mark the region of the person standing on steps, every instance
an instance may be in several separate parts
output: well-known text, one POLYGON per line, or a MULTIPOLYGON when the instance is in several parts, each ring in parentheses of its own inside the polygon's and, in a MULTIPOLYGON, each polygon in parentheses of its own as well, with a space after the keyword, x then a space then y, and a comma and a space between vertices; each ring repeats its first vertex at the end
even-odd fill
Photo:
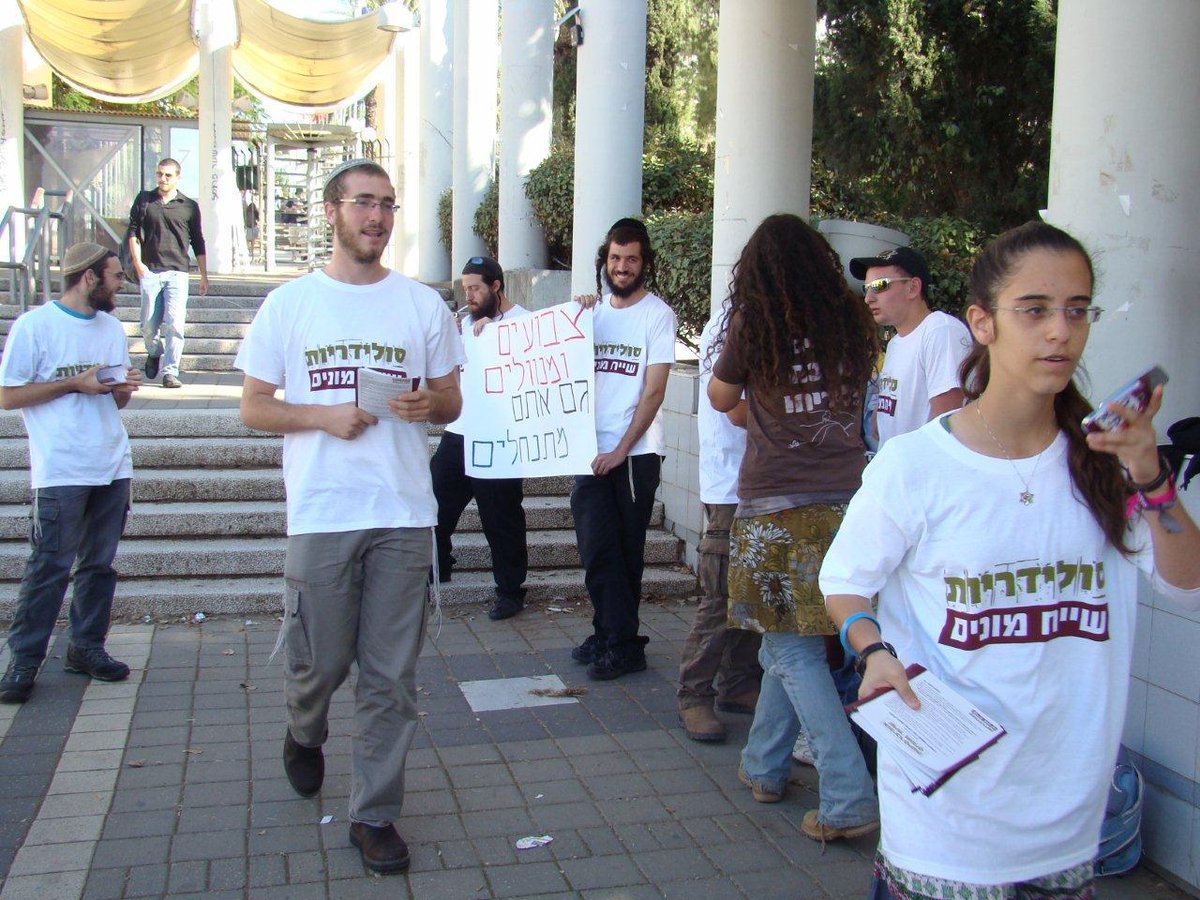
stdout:
POLYGON ((129 439, 119 415, 141 383, 141 371, 131 368, 124 326, 111 314, 115 296, 125 278, 116 254, 99 244, 79 243, 66 250, 62 266, 64 289, 61 299, 34 308, 18 317, 9 333, 0 362, 0 408, 20 411, 29 437, 33 498, 31 544, 8 637, 11 659, 0 683, 0 701, 21 704, 30 698, 75 565, 73 597, 69 610, 70 636, 63 668, 104 681, 124 681, 131 669, 110 656, 105 648, 118 573, 112 565, 129 510, 132 469, 129 439))
MULTIPOLYGON (((446 426, 439 445, 430 462, 434 493, 438 504, 438 522, 436 530, 439 578, 441 582, 450 582, 455 559, 452 553, 452 538, 464 509, 474 496, 483 529, 491 554, 495 596, 488 614, 491 620, 502 620, 514 616, 523 609, 528 560, 522 478, 490 479, 470 477, 466 475, 463 433, 459 424, 451 423, 446 426)), ((462 283, 471 327, 477 337, 490 322, 515 318, 528 312, 509 299, 504 289, 504 273, 497 261, 489 257, 476 256, 469 259, 462 271, 462 283)), ((469 396, 463 396, 464 409, 470 400, 469 396)))
POLYGON ((674 355, 677 319, 668 305, 644 286, 653 274, 654 254, 643 222, 621 218, 609 231, 596 256, 597 296, 577 298, 583 306, 594 306, 595 383, 594 402, 598 450, 590 475, 577 475, 570 499, 587 589, 594 609, 592 635, 571 651, 573 660, 588 665, 587 674, 593 679, 608 680, 646 669, 645 646, 649 639, 638 634, 646 535, 659 482, 665 441, 659 413, 674 355), (605 282, 610 290, 601 296, 605 282))
POLYGON ((184 344, 184 330, 188 297, 189 246, 195 256, 200 277, 199 294, 206 295, 209 289, 205 246, 199 204, 177 190, 181 169, 177 160, 166 158, 156 168, 157 189, 139 192, 132 206, 126 239, 140 285, 141 307, 141 329, 147 353, 145 376, 153 381, 162 371, 162 387, 181 388, 179 376, 184 344))
POLYGON ((289 716, 283 744, 284 771, 297 794, 311 797, 322 788, 330 701, 355 662, 358 666, 349 804, 350 838, 368 869, 386 875, 409 867, 409 848, 394 826, 402 811, 406 757, 417 727, 415 672, 424 632, 437 511, 428 466, 427 424, 452 422, 461 410, 457 368, 465 361, 450 310, 435 291, 384 267, 380 261, 394 226, 396 195, 386 171, 374 162, 358 158, 334 169, 324 186, 324 213, 334 232, 329 264, 271 292, 255 317, 234 364, 245 373, 240 412, 250 428, 283 434, 288 531, 284 597, 285 694, 289 716), (379 417, 357 406, 359 382, 366 367, 378 367, 413 384, 379 406, 379 417))

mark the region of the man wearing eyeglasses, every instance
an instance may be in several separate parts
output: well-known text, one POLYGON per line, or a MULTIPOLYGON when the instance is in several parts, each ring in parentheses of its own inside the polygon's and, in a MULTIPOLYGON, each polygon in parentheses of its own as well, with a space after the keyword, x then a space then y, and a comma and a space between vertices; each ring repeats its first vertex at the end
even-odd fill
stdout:
POLYGON ((31 550, 27 559, 8 640, 11 658, 0 685, 0 701, 23 704, 30 697, 76 562, 72 602, 69 609, 70 637, 63 654, 65 670, 103 681, 121 681, 129 675, 129 666, 111 657, 105 649, 117 577, 112 565, 129 508, 132 468, 129 439, 118 414, 141 384, 141 372, 131 367, 123 325, 110 313, 124 276, 116 254, 99 244, 83 243, 70 246, 63 258, 64 291, 60 299, 24 312, 11 327, 0 363, 0 407, 6 410, 20 409, 29 440, 33 500, 31 510, 31 550))
POLYGON ((940 414, 961 407, 964 399, 957 370, 972 344, 967 327, 957 318, 929 308, 927 291, 932 282, 926 261, 920 253, 908 247, 899 247, 875 257, 850 259, 849 270, 854 277, 864 281, 865 300, 877 324, 896 328, 896 335, 889 341, 880 377, 874 420, 879 446, 894 436, 914 430, 940 414))
POLYGON ((386 171, 368 159, 346 162, 331 173, 324 190, 324 213, 333 230, 332 257, 326 266, 270 292, 252 323, 234 364, 245 373, 240 417, 251 428, 284 434, 283 472, 286 487, 288 535, 281 645, 286 648, 285 685, 288 719, 283 748, 284 771, 297 794, 311 797, 322 788, 330 701, 355 661, 358 667, 349 806, 350 838, 370 870, 386 875, 409 867, 409 849, 393 825, 402 811, 405 760, 417 726, 415 671, 423 636, 436 511, 428 464, 427 423, 447 423, 459 415, 458 366, 465 360, 450 310, 435 291, 384 267, 380 260, 394 226, 396 195, 386 171), (358 387, 364 369, 395 378, 395 394, 366 412, 358 387))
MULTIPOLYGON (((455 559, 452 553, 452 538, 464 509, 474 496, 483 529, 491 554, 496 597, 487 615, 493 620, 509 619, 523 609, 528 560, 522 479, 518 478, 489 479, 469 477, 466 473, 463 430, 452 423, 447 425, 438 447, 430 461, 434 492, 438 502, 438 521, 436 531, 439 580, 449 583, 455 559)), ((469 259, 462 271, 462 284, 470 326, 477 337, 490 321, 513 319, 528 311, 510 301, 504 289, 504 273, 497 261, 489 257, 476 256, 469 259)), ((464 395, 464 407, 472 400, 464 395)))
POLYGON ((200 276, 199 293, 206 295, 209 287, 206 263, 206 249, 199 205, 177 189, 182 168, 176 160, 167 157, 159 163, 156 172, 157 189, 139 192, 133 204, 126 239, 140 286, 141 302, 141 327, 147 354, 145 366, 146 378, 153 379, 163 372, 162 387, 173 389, 183 387, 179 377, 184 344, 184 330, 188 297, 189 245, 195 257, 200 276))

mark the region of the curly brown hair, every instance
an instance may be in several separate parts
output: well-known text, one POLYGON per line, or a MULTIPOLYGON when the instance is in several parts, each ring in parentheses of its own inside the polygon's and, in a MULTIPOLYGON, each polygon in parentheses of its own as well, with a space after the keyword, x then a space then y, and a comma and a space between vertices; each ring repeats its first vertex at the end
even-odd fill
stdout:
POLYGON ((761 394, 777 393, 790 387, 797 359, 818 364, 832 410, 844 412, 860 399, 875 367, 879 349, 878 331, 865 303, 849 289, 839 257, 822 235, 795 214, 775 214, 764 219, 748 241, 732 271, 730 302, 724 324, 737 321, 749 373, 747 385, 761 394))
MULTIPOLYGON (((1068 465, 1074 489, 1087 505, 1111 544, 1124 554, 1132 552, 1127 540, 1126 502, 1133 491, 1116 456, 1094 451, 1088 446, 1081 421, 1093 409, 1073 379, 1054 398, 1054 411, 1057 424, 1068 440, 1068 465)), ((970 277, 970 303, 992 313, 997 297, 1013 270, 1027 253, 1036 250, 1078 254, 1086 264, 1090 279, 1095 282, 1092 260, 1083 245, 1070 234, 1049 224, 1035 220, 1001 234, 983 249, 974 263, 970 277)), ((960 367, 960 378, 967 401, 977 400, 990 381, 990 360, 986 347, 976 341, 960 367)))

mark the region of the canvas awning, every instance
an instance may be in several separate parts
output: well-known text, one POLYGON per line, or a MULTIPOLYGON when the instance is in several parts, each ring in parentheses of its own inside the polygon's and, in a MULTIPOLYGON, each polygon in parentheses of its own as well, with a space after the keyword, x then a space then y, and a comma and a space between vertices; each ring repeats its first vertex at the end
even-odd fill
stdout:
MULTIPOLYGON (((193 0, 19 0, 27 32, 36 49, 63 79, 93 97, 116 102, 138 102, 160 98, 175 92, 198 72, 198 49, 193 29, 193 0)), ((240 35, 233 51, 233 68, 238 79, 257 95, 298 107, 325 108, 337 106, 363 95, 376 83, 378 68, 388 57, 395 34, 378 30, 374 15, 335 23, 310 21, 275 10, 264 0, 235 0, 240 35)))

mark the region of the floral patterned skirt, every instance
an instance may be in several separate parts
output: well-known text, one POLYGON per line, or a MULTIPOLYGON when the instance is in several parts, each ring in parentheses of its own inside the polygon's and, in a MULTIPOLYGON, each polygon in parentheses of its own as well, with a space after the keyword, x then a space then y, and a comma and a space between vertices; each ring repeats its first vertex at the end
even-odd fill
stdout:
POLYGON ((728 619, 730 627, 762 633, 783 632, 805 635, 830 635, 838 633, 825 609, 823 596, 818 586, 818 574, 825 554, 844 517, 847 503, 805 505, 765 515, 735 519, 731 533, 728 619))

